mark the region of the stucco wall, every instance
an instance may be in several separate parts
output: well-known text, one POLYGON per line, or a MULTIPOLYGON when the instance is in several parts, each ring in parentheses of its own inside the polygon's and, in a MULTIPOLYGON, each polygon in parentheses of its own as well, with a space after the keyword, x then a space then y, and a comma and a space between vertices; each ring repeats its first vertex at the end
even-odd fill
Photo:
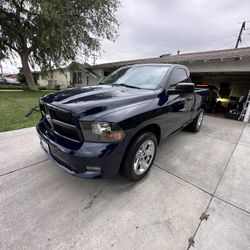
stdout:
POLYGON ((70 77, 70 75, 69 71, 65 70, 61 71, 62 70, 53 70, 53 71, 48 73, 46 76, 41 76, 43 75, 39 74, 39 79, 38 77, 37 83, 41 86, 48 86, 49 81, 52 81, 53 85, 53 86, 57 84, 61 85, 62 87, 66 87, 68 85, 70 77))
MULTIPOLYGON (((91 70, 98 76, 95 76, 89 73, 84 72, 86 71, 81 71, 82 77, 82 84, 74 84, 77 86, 88 86, 86 85, 92 86, 98 84, 98 82, 102 79, 102 75, 103 75, 102 69, 98 69, 96 70, 91 70), (87 74, 88 76, 88 84, 87 81, 87 74)), ((71 84, 73 81, 73 73, 76 72, 80 72, 79 70, 75 70, 77 71, 72 71, 67 73, 70 74, 70 79, 69 77, 71 84)))
POLYGON ((92 85, 97 85, 103 78, 103 70, 101 69, 96 69, 91 71, 93 71, 93 72, 99 76, 99 77, 96 78, 90 77, 89 81, 89 85, 94 86, 92 85))

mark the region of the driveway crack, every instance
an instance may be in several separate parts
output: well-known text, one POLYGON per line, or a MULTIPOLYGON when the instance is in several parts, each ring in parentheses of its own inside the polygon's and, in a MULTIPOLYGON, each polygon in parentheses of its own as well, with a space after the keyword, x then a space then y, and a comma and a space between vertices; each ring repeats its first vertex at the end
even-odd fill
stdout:
POLYGON ((34 163, 30 165, 29 165, 16 169, 10 171, 2 174, 0 174, 0 178, 1 177, 14 173, 25 169, 36 165, 42 163, 46 161, 48 161, 48 159, 47 159, 34 163))
MULTIPOLYGON (((204 214, 207 214, 207 212, 214 197, 216 197, 215 194, 219 186, 226 171, 233 155, 237 146, 239 143, 241 137, 247 125, 246 123, 234 147, 232 151, 224 169, 216 187, 214 191, 211 195, 211 197, 207 206, 204 212, 204 214)), ((195 241, 195 237, 200 227, 203 220, 200 220, 196 229, 193 235, 193 236, 190 237, 188 241, 188 245, 187 250, 188 250, 193 246, 194 248, 195 241)))
POLYGON ((101 189, 98 193, 94 194, 92 198, 84 207, 83 211, 85 211, 91 208, 94 204, 96 200, 102 192, 102 191, 101 189))

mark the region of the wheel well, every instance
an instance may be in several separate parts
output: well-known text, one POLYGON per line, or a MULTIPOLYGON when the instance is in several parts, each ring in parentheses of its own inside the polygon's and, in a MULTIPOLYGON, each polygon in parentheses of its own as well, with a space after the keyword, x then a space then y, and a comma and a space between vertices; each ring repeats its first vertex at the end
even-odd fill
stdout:
MULTIPOLYGON (((142 128, 133 136, 128 145, 127 148, 130 148, 130 146, 134 141, 134 140, 136 137, 144 132, 151 132, 155 134, 157 141, 158 145, 160 143, 161 137, 161 130, 159 126, 160 125, 155 124, 152 124, 148 125, 142 128)), ((127 149, 126 150, 127 152, 127 149)))
POLYGON ((161 130, 159 126, 160 125, 154 124, 150 124, 152 125, 148 125, 139 130, 132 138, 129 143, 126 149, 125 153, 123 157, 122 162, 120 169, 121 171, 122 166, 128 150, 129 147, 130 149, 130 145, 134 142, 134 140, 138 135, 143 133, 144 132, 151 132, 155 134, 157 141, 158 145, 160 143, 161 137, 161 130))
POLYGON ((154 133, 157 139, 158 145, 161 139, 161 131, 160 127, 156 124, 150 124, 152 125, 148 125, 140 130, 135 134, 133 138, 134 138, 140 134, 144 132, 150 132, 154 133))

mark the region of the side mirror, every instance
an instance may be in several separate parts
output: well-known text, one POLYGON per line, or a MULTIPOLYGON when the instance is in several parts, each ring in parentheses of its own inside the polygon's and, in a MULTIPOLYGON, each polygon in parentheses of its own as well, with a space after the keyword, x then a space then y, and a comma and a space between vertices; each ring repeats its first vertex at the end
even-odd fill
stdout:
POLYGON ((195 86, 193 83, 180 83, 176 85, 175 90, 183 92, 194 92, 195 86))

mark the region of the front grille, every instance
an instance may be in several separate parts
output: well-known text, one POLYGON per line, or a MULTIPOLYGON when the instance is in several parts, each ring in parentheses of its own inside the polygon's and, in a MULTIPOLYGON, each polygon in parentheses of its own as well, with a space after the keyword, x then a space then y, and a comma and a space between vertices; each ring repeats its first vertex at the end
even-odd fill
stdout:
POLYGON ((79 138, 79 136, 77 130, 72 129, 68 128, 55 124, 54 123, 54 127, 55 131, 56 131, 60 134, 72 139, 77 140, 75 141, 80 141, 79 138))
POLYGON ((71 142, 75 142, 79 143, 83 141, 82 134, 77 120, 69 111, 65 111, 59 110, 53 107, 41 103, 40 106, 42 116, 44 120, 46 126, 50 131, 52 133, 56 136, 58 136, 71 141, 71 142))
POLYGON ((55 119, 63 122, 68 124, 75 125, 75 122, 73 118, 70 114, 64 113, 60 111, 57 111, 50 109, 51 116, 55 119))

